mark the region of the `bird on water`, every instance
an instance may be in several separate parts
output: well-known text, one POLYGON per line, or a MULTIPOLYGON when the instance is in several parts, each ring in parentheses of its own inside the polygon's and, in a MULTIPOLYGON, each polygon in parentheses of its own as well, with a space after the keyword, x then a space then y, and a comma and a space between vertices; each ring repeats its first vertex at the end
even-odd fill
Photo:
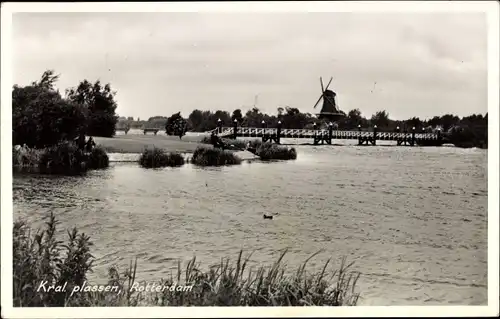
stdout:
POLYGON ((273 216, 269 216, 265 214, 263 216, 264 219, 273 219, 273 216))

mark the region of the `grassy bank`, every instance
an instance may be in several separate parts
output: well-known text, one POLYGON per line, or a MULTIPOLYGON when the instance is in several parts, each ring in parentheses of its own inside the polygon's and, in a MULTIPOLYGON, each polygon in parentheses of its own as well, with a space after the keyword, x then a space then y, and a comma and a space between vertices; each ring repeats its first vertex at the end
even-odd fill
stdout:
POLYGON ((205 145, 200 142, 203 137, 193 136, 184 136, 181 141, 178 137, 160 135, 156 136, 152 135, 118 135, 112 138, 96 137, 94 139, 96 143, 109 153, 142 153, 146 149, 150 149, 155 148, 164 150, 165 152, 188 153, 193 153, 198 146, 205 145))
POLYGON ((244 257, 241 250, 235 262, 225 258, 218 264, 203 269, 194 258, 188 262, 185 268, 178 263, 177 272, 158 284, 164 286, 180 285, 191 286, 191 290, 175 291, 168 290, 140 292, 130 288, 137 284, 137 260, 121 274, 116 267, 110 269, 107 285, 114 290, 109 291, 79 292, 72 294, 75 286, 81 287, 92 270, 95 259, 91 253, 92 242, 89 237, 74 228, 69 233, 65 243, 55 236, 58 222, 51 212, 43 230, 32 230, 25 221, 17 220, 13 227, 13 288, 14 306, 29 307, 96 306, 315 306, 343 306, 356 305, 359 295, 354 291, 359 273, 351 271, 352 263, 347 264, 343 258, 339 270, 334 270, 329 267, 330 259, 326 261, 321 271, 316 273, 306 271, 307 263, 314 255, 309 258, 294 271, 290 271, 284 262, 285 250, 272 265, 250 269, 248 263, 251 255, 244 257), (46 280, 58 286, 66 285, 66 291, 46 291, 36 289, 46 280))

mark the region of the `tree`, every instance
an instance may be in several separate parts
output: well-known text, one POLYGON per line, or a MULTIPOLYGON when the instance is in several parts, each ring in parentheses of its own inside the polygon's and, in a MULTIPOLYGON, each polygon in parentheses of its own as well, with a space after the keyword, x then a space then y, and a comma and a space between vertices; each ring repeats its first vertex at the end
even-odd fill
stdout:
POLYGON ((65 140, 71 140, 84 130, 85 122, 85 110, 80 106, 68 100, 63 98, 54 86, 59 77, 51 69, 44 72, 39 81, 25 87, 14 86, 12 93, 12 119, 13 141, 13 145, 20 145, 25 144, 30 147, 37 147, 41 148, 51 146, 65 140))
POLYGON ((243 117, 241 109, 237 109, 233 111, 231 118, 232 121, 237 120, 238 123, 242 123, 243 121, 243 117))
POLYGON ((110 84, 102 86, 99 80, 98 80, 93 84, 87 80, 83 80, 76 88, 69 88, 66 93, 69 100, 83 106, 86 110, 87 115, 86 128, 87 135, 109 137, 115 136, 116 125, 118 118, 115 113, 117 106, 116 102, 114 100, 115 92, 112 91, 110 84))
POLYGON ((167 119, 165 127, 167 136, 168 135, 173 135, 181 137, 185 134, 186 124, 187 124, 186 120, 183 119, 179 111, 178 113, 177 113, 173 114, 172 116, 167 119))
POLYGON ((377 127, 382 128, 386 128, 388 127, 390 122, 389 118, 389 114, 384 110, 382 111, 377 111, 371 118, 371 124, 373 125, 377 125, 377 127))
POLYGON ((196 109, 192 111, 188 118, 189 125, 190 125, 192 130, 198 131, 201 129, 204 119, 203 112, 200 110, 196 109))
POLYGON ((413 117, 406 121, 407 130, 409 131, 413 129, 414 126, 418 132, 422 126, 423 128, 423 122, 419 119, 421 118, 415 117, 413 117))

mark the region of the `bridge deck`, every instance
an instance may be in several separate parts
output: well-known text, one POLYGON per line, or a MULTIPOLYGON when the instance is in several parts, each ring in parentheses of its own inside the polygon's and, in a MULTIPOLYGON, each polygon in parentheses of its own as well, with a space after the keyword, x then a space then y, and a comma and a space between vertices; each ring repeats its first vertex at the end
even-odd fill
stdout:
MULTIPOLYGON (((296 129, 281 129, 280 134, 280 138, 314 138, 314 136, 329 136, 329 130, 296 129)), ((241 127, 237 127, 237 137, 260 137, 272 135, 277 135, 278 129, 276 128, 263 128, 241 127)), ((351 139, 368 138, 373 137, 374 133, 373 131, 346 131, 332 130, 332 139, 351 139)), ((377 131, 377 140, 391 140, 395 141, 406 138, 408 139, 412 137, 413 132, 385 132, 377 131)), ((415 139, 420 140, 438 140, 438 134, 434 133, 415 133, 415 139)), ((234 127, 222 127, 222 132, 218 134, 218 129, 213 130, 220 136, 225 137, 234 136, 234 127)))

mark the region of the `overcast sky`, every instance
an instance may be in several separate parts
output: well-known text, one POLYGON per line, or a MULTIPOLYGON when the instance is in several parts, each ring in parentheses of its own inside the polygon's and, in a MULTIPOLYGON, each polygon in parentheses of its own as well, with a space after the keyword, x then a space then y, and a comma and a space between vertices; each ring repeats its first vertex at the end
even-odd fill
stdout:
POLYGON ((340 108, 345 112, 358 107, 367 118, 378 110, 387 110, 393 119, 405 119, 415 116, 424 118, 451 113, 461 116, 487 112, 487 34, 486 15, 477 13, 254 13, 18 13, 13 15, 13 79, 15 84, 24 85, 38 79, 45 69, 53 69, 61 76, 58 86, 62 91, 84 79, 109 83, 117 91, 118 115, 144 119, 157 115, 168 116, 180 110, 185 117, 194 109, 211 110, 222 109, 232 112, 235 108, 250 109, 258 93, 257 106, 264 112, 275 113, 278 106, 298 107, 303 112, 315 112, 313 106, 321 92, 319 77, 325 82, 334 77, 331 87, 336 93, 340 108))

